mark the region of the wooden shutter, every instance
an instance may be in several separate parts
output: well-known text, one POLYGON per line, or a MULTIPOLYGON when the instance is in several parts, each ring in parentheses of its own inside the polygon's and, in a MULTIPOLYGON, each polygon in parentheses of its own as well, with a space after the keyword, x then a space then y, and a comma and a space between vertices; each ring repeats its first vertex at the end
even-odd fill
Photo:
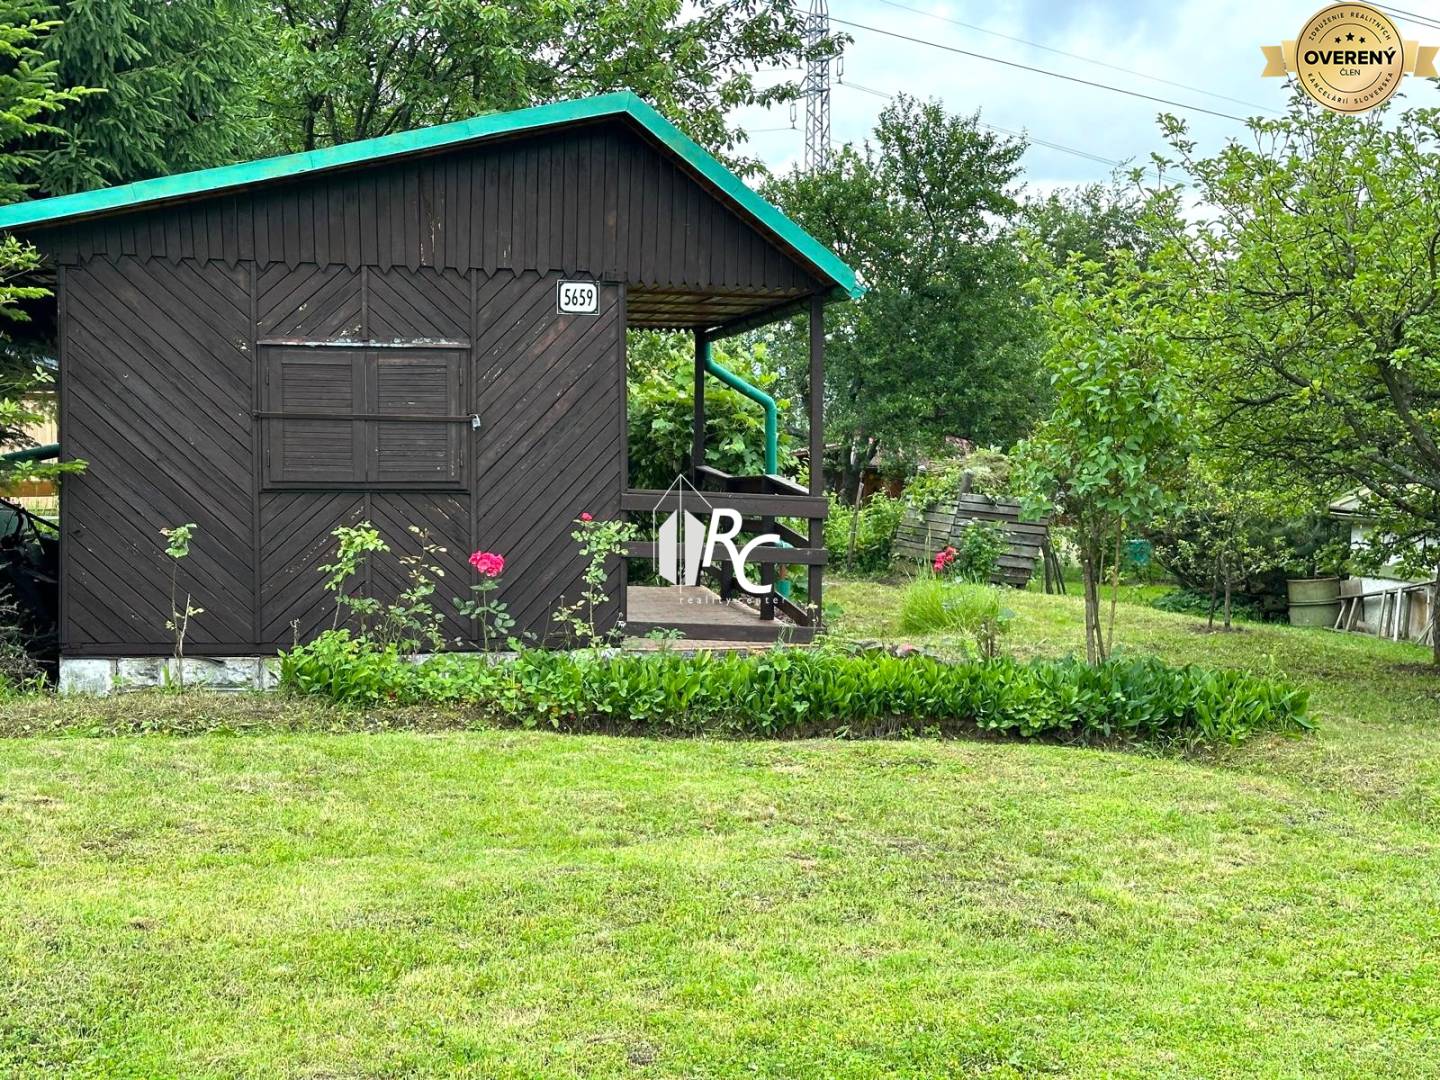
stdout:
POLYGON ((466 428, 454 418, 460 411, 460 378, 462 351, 442 349, 385 349, 372 352, 375 421, 371 424, 372 480, 379 485, 457 485, 461 480, 462 438, 466 428), (431 415, 437 418, 433 423, 423 419, 431 415), (401 418, 386 421, 385 416, 401 418))
POLYGON ((267 376, 268 408, 281 415, 270 420, 267 460, 267 479, 274 484, 349 484, 364 480, 366 461, 364 432, 352 417, 364 407, 364 381, 359 350, 270 349, 267 376))
POLYGON ((377 348, 319 345, 298 347, 264 345, 265 405, 261 414, 266 424, 265 482, 268 487, 292 488, 397 489, 458 489, 464 486, 463 460, 470 428, 461 411, 461 376, 467 350, 450 348, 377 348))

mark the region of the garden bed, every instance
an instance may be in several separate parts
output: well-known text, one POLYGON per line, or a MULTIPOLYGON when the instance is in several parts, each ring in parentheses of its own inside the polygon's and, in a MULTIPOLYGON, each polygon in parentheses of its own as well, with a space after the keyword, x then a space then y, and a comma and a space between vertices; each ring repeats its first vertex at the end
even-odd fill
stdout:
POLYGON ((776 650, 756 655, 676 654, 631 655, 601 650, 561 653, 527 649, 505 662, 442 653, 418 662, 339 631, 283 655, 280 681, 283 689, 349 706, 400 705, 458 705, 498 722, 563 730, 759 737, 942 735, 984 733, 1030 738, 1122 740, 1178 739, 1237 743, 1258 730, 1294 731, 1308 728, 1307 692, 1285 680, 1190 666, 1173 668, 1154 658, 1119 659, 1092 666, 1071 659, 1018 661, 1001 657, 971 662, 877 651, 848 652, 833 648, 803 652, 776 650))

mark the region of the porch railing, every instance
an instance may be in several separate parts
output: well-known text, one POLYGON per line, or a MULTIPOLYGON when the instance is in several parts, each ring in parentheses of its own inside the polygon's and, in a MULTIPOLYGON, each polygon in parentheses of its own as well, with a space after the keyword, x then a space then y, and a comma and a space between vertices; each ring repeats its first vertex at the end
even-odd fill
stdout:
MULTIPOLYGON (((813 495, 801 485, 779 475, 737 476, 703 465, 693 472, 692 482, 713 508, 735 510, 742 518, 742 537, 772 532, 780 537, 783 546, 765 546, 752 552, 749 559, 760 567, 761 584, 776 585, 776 566, 802 566, 807 567, 806 602, 803 606, 773 589, 759 600, 760 618, 764 621, 774 620, 778 611, 798 626, 818 628, 826 552, 823 546, 823 524, 829 504, 824 496, 813 495), (779 519, 802 519, 807 525, 804 533, 779 519)), ((631 489, 622 494, 621 511, 636 517, 653 512, 667 513, 681 507, 682 495, 655 490, 631 489)), ((739 586, 728 570, 706 569, 725 600, 739 593, 739 586)), ((656 543, 644 540, 627 546, 627 556, 654 559, 656 543)))

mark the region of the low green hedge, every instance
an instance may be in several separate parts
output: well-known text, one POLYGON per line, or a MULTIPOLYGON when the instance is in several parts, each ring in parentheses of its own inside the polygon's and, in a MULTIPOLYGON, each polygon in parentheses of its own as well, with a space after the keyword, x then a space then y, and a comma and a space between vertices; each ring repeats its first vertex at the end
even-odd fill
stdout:
POLYGON ((354 706, 427 704, 472 706, 498 721, 568 730, 613 730, 662 734, 778 737, 990 733, 1014 736, 1135 740, 1175 738, 1237 743, 1256 731, 1308 729, 1307 691, 1281 680, 1195 667, 1171 667, 1154 658, 1116 659, 1094 667, 1075 660, 948 662, 920 655, 781 650, 760 654, 599 654, 525 651, 512 660, 490 662, 474 656, 440 655, 419 663, 353 640, 340 630, 283 655, 280 682, 288 690, 354 706))

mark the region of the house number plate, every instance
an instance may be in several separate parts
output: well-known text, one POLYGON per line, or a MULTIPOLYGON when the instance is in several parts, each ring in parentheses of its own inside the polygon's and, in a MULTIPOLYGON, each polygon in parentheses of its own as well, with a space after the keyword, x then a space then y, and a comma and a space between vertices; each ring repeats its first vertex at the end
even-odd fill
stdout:
POLYGON ((598 314, 598 287, 595 282, 562 280, 558 284, 558 312, 564 314, 598 314))

